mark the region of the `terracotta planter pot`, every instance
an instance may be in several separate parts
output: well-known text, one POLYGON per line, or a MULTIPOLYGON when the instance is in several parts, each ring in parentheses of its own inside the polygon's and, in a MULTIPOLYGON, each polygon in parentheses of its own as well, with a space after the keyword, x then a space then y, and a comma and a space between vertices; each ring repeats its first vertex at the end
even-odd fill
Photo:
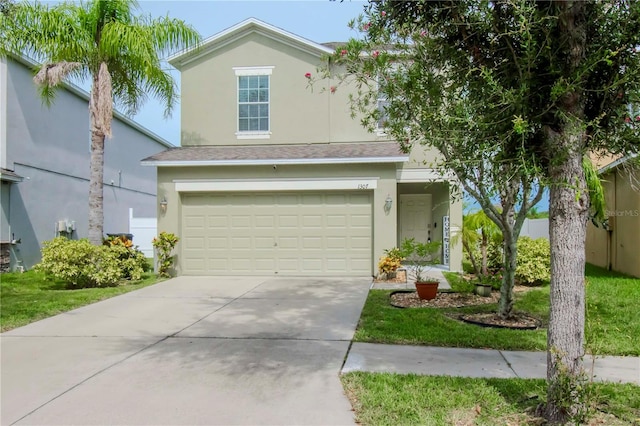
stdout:
POLYGON ((420 299, 429 300, 433 299, 437 296, 437 292, 439 284, 438 280, 433 282, 415 282, 415 286, 417 291, 418 296, 420 299))

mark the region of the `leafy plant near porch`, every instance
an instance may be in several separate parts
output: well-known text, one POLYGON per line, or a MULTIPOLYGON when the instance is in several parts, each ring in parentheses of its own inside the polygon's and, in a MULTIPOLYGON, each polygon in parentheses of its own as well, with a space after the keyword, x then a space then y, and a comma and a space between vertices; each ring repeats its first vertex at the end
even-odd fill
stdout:
POLYGON ((385 255, 380 258, 378 265, 379 270, 381 275, 388 277, 396 272, 401 265, 402 261, 405 260, 403 253, 398 247, 392 247, 394 248, 384 250, 385 255))
POLYGON ((170 277, 169 271, 173 265, 173 255, 171 254, 179 239, 175 234, 162 231, 159 236, 153 239, 152 244, 157 251, 158 261, 158 275, 164 277, 170 277))

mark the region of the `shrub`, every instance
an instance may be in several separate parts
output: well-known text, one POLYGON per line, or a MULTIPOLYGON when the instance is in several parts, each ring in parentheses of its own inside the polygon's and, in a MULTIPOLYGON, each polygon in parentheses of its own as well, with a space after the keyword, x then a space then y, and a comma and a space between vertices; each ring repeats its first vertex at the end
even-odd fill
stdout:
POLYGON ((64 237, 58 237, 52 240, 43 242, 42 255, 42 260, 35 268, 70 284, 74 287, 108 286, 117 284, 124 274, 119 264, 118 254, 105 246, 94 246, 87 239, 75 240, 69 240, 64 237))
POLYGON ((550 280, 550 245, 548 240, 544 238, 534 239, 527 237, 519 237, 517 244, 517 264, 515 278, 519 283, 527 285, 540 285, 550 280))
POLYGON ((173 249, 179 240, 179 239, 175 234, 162 231, 157 238, 153 238, 152 245, 157 249, 158 261, 158 275, 166 277, 170 277, 169 271, 173 264, 173 256, 171 253, 173 249))
POLYGON ((123 278, 133 280, 140 280, 144 271, 148 267, 146 258, 142 252, 134 248, 130 248, 120 245, 116 245, 109 247, 108 251, 116 255, 116 258, 122 273, 123 278))
POLYGON ((148 264, 144 255, 138 248, 137 246, 134 246, 132 241, 125 236, 112 236, 103 240, 103 245, 107 246, 112 251, 117 254, 118 260, 123 273, 123 278, 134 280, 140 280, 143 272, 148 271, 148 264))
POLYGON ((401 262, 405 259, 404 258, 400 249, 396 247, 385 250, 385 255, 380 258, 378 265, 379 270, 381 274, 389 275, 397 271, 397 269, 401 266, 401 262))

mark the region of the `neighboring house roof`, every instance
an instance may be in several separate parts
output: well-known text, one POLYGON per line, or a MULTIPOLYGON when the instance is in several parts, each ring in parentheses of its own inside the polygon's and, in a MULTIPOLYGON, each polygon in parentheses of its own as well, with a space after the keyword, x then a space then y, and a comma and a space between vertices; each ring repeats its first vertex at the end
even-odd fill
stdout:
MULTIPOLYGON (((174 147, 175 145, 143 126, 134 121, 118 111, 114 109, 113 113, 113 117, 118 119, 127 125, 153 139, 159 143, 169 148, 174 147)), ((88 102, 90 101, 90 94, 73 83, 65 82, 61 84, 65 89, 88 102)), ((34 68, 40 65, 39 63, 30 58, 23 56, 11 55, 12 59, 30 68, 34 68)))
POLYGON ((255 165, 264 164, 268 165, 289 164, 344 164, 367 163, 386 163, 405 162, 409 160, 409 155, 402 153, 396 142, 366 142, 362 143, 304 144, 270 145, 203 146, 176 147, 141 160, 143 165, 152 166, 198 166, 221 165, 255 165))
POLYGON ((318 56, 325 54, 332 54, 335 50, 312 41, 262 21, 255 18, 249 18, 206 39, 197 47, 181 51, 174 55, 170 56, 168 60, 170 64, 179 69, 183 66, 228 44, 235 41, 242 36, 254 33, 257 33, 265 37, 270 38, 293 47, 311 54, 318 56))
POLYGON ((1 181, 12 182, 20 182, 24 179, 22 178, 24 177, 20 176, 13 171, 4 168, 0 168, 0 179, 1 181))
POLYGON ((638 154, 631 154, 626 156, 618 158, 617 160, 611 162, 598 170, 598 174, 603 174, 625 163, 638 156, 638 154))

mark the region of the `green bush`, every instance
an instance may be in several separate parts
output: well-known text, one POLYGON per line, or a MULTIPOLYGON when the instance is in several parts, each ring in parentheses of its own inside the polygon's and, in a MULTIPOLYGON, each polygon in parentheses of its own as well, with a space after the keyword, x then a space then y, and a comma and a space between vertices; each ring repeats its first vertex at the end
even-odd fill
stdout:
POLYGON ((94 246, 87 239, 75 240, 70 240, 64 237, 59 237, 43 243, 42 254, 42 260, 35 268, 56 278, 67 282, 70 286, 80 288, 114 286, 124 279, 140 280, 146 260, 142 253, 119 244, 113 245, 94 246))
POLYGON ((117 263, 117 254, 110 252, 107 246, 94 246, 87 239, 77 240, 69 240, 64 237, 58 237, 52 240, 43 242, 42 261, 35 268, 44 272, 68 283, 74 287, 108 286, 117 283, 122 277, 122 273, 117 263))
POLYGON ((550 281, 550 245, 548 240, 544 238, 534 239, 527 237, 519 237, 517 244, 517 264, 515 276, 516 280, 521 284, 528 285, 540 285, 550 281))
POLYGON ((148 264, 146 258, 142 252, 134 248, 130 248, 120 245, 113 245, 107 250, 116 255, 117 261, 122 272, 123 278, 136 281, 141 279, 143 273, 148 268, 148 264))
POLYGON ((147 271, 150 269, 147 261, 143 253, 138 248, 138 246, 134 246, 132 241, 125 236, 112 236, 103 240, 103 245, 108 247, 117 254, 123 274, 123 278, 134 280, 140 280, 143 272, 147 271))

